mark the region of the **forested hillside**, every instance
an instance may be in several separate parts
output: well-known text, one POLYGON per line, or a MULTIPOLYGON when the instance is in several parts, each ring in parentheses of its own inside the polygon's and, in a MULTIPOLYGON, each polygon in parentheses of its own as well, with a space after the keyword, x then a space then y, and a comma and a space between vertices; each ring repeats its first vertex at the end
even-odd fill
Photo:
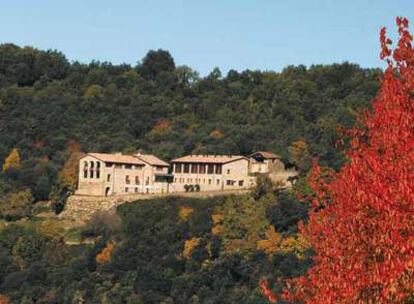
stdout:
POLYGON ((217 197, 203 200, 195 199, 172 198, 124 204, 118 208, 117 214, 96 216, 81 232, 81 238, 96 241, 79 245, 66 244, 60 236, 61 232, 53 222, 33 221, 29 223, 12 224, 0 230, 0 303, 76 303, 193 304, 199 303, 222 304, 242 303, 249 304, 264 304, 268 301, 260 294, 259 281, 264 277, 281 279, 276 287, 280 290, 284 278, 303 274, 310 264, 310 248, 297 232, 296 223, 307 215, 307 205, 296 201, 290 194, 280 194, 278 198, 270 193, 259 198, 243 196, 217 197), (2 295, 6 302, 1 302, 2 295))
POLYGON ((133 152, 139 150, 154 153, 166 159, 189 153, 247 154, 260 149, 270 150, 280 154, 306 172, 311 154, 319 156, 323 163, 337 168, 342 159, 334 147, 338 127, 352 125, 356 114, 366 108, 378 89, 379 70, 366 69, 347 63, 324 66, 316 65, 309 68, 302 66, 291 66, 280 72, 230 71, 224 76, 217 68, 204 78, 187 66, 175 66, 174 59, 166 50, 151 51, 135 66, 95 62, 84 64, 68 61, 62 53, 55 51, 42 51, 27 47, 23 48, 10 44, 2 44, 0 48, 0 162, 5 164, 0 180, 0 195, 16 193, 30 201, 47 199, 66 184, 73 186, 73 172, 63 166, 72 153, 80 151, 114 151, 133 152))
MULTIPOLYGON (((296 228, 299 220, 307 220, 308 204, 299 202, 291 192, 276 193, 264 178, 251 194, 202 200, 171 198, 126 204, 119 207, 116 214, 99 215, 84 227, 69 229, 55 219, 44 219, 38 215, 48 208, 37 201, 53 199, 57 201, 76 185, 76 166, 78 153, 90 151, 133 153, 140 150, 156 154, 167 160, 186 153, 248 154, 256 150, 269 150, 280 154, 288 162, 295 164, 303 177, 307 174, 312 156, 318 156, 321 164, 336 169, 345 161, 341 152, 335 148, 339 128, 353 126, 356 116, 369 106, 369 102, 377 93, 380 70, 366 69, 347 63, 324 66, 291 66, 280 72, 230 71, 224 76, 217 68, 204 78, 187 66, 176 66, 172 57, 166 50, 151 51, 135 66, 95 62, 89 64, 71 63, 58 51, 45 51, 5 44, 0 46, 0 161, 3 165, 0 180, 0 303, 7 303, 243 303, 267 303, 258 288, 261 278, 272 278, 274 290, 281 291, 284 278, 302 275, 310 264, 311 248, 296 228)), ((293 190, 308 191, 304 177, 293 190)))

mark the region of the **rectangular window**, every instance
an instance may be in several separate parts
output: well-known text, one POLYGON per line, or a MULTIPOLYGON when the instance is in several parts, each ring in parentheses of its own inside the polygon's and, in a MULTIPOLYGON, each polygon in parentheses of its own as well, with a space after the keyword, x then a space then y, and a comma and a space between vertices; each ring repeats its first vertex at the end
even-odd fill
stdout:
POLYGON ((232 180, 228 180, 227 179, 226 184, 229 186, 233 185, 233 181, 232 180))
POLYGON ((125 192, 128 192, 129 188, 128 190, 128 187, 125 187, 125 192))
POLYGON ((208 179, 208 184, 211 185, 212 181, 211 179, 208 179))
POLYGON ((146 181, 146 185, 149 185, 150 179, 150 177, 147 177, 146 181))
POLYGON ((116 163, 115 168, 120 169, 122 168, 122 165, 121 164, 117 164, 116 163))
POLYGON ((239 182, 238 182, 240 187, 243 187, 244 181, 243 180, 239 180, 239 182))
POLYGON ((208 171, 207 173, 210 174, 214 174, 214 164, 208 164, 208 169, 207 167, 208 171))
POLYGON ((215 173, 218 174, 222 174, 222 165, 216 165, 216 168, 215 173))
POLYGON ((138 193, 138 187, 135 187, 135 193, 138 193))
POLYGON ((194 174, 198 173, 198 164, 192 164, 191 167, 191 173, 196 173, 194 174))
POLYGON ((220 180, 219 179, 216 181, 217 185, 221 184, 220 183, 220 180))
POLYGON ((126 175, 125 180, 126 184, 130 184, 130 182, 129 175, 126 175))
POLYGON ((109 162, 104 164, 106 165, 104 166, 108 167, 112 167, 113 165, 114 164, 109 162))
POLYGON ((96 174, 96 178, 98 178, 99 180, 100 176, 100 171, 101 163, 99 162, 97 162, 96 174))
POLYGON ((142 170, 143 166, 142 165, 138 165, 134 167, 136 168, 134 169, 138 170, 142 170))
POLYGON ((128 164, 127 164, 123 167, 126 169, 132 169, 132 165, 128 164))
POLYGON ((183 169, 184 173, 189 173, 189 164, 184 164, 184 171, 183 169))
POLYGON ((227 174, 230 174, 230 169, 227 169, 227 174))
POLYGON ((200 164, 199 167, 199 173, 201 174, 205 174, 206 172, 206 165, 204 164, 200 164))
POLYGON ((135 179, 135 183, 136 185, 140 185, 140 181, 138 176, 136 176, 135 179))
POLYGON ((111 178, 111 174, 108 174, 107 177, 107 182, 110 182, 111 178))
POLYGON ((176 163, 175 166, 175 172, 177 173, 181 173, 182 171, 182 164, 180 163, 176 163))

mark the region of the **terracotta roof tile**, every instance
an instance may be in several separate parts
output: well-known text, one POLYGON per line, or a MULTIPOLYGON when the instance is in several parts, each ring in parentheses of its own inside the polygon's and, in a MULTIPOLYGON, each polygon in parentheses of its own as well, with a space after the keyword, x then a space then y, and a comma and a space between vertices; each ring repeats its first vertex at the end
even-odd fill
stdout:
POLYGON ((88 155, 96 158, 105 162, 121 163, 126 164, 145 165, 145 163, 141 160, 134 156, 130 155, 113 154, 105 153, 88 153, 88 155))
POLYGON ((254 153, 249 156, 252 157, 255 155, 260 154, 263 158, 268 159, 282 158, 280 156, 274 153, 266 151, 258 151, 254 153))
POLYGON ((136 157, 151 165, 158 166, 169 166, 169 164, 156 156, 151 154, 137 154, 136 157))
POLYGON ((243 156, 237 155, 226 156, 228 155, 188 155, 179 158, 173 159, 171 162, 195 163, 220 163, 222 164, 230 162, 241 159, 247 159, 243 156))

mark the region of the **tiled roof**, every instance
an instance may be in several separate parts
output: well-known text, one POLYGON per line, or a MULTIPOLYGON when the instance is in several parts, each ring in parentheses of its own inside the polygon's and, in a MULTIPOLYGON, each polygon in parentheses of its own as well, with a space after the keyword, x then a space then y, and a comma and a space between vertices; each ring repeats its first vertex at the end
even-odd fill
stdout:
POLYGON ((274 153, 266 151, 258 151, 254 153, 249 156, 252 157, 258 154, 260 154, 263 158, 268 159, 272 159, 281 158, 280 156, 274 153))
POLYGON ((169 166, 169 164, 154 155, 150 154, 137 154, 136 157, 151 165, 158 166, 169 166))
POLYGON ((137 157, 129 155, 114 154, 102 153, 88 153, 88 155, 96 158, 102 161, 106 162, 119 163, 128 164, 141 165, 145 165, 145 163, 137 157))
POLYGON ((220 163, 222 164, 230 162, 241 159, 247 159, 243 156, 237 155, 229 155, 231 156, 225 155, 189 155, 174 159, 171 162, 195 163, 220 163))

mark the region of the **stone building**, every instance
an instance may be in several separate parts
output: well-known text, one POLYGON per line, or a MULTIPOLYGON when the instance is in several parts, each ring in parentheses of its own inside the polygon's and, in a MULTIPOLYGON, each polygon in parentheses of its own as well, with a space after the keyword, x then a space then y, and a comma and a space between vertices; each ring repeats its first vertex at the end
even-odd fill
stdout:
POLYGON ((82 195, 104 196, 124 194, 131 194, 170 193, 192 191, 216 191, 246 189, 252 188, 256 183, 256 175, 263 174, 268 176, 282 188, 291 186, 292 177, 297 175, 296 169, 287 169, 279 156, 271 152, 259 151, 247 157, 230 155, 189 155, 173 159, 170 164, 153 155, 147 154, 123 155, 119 153, 114 154, 98 153, 89 153, 80 159, 79 164, 78 189, 76 193, 82 195))
POLYGON ((196 191, 215 191, 237 189, 247 189, 253 187, 255 183, 255 178, 249 175, 249 159, 243 156, 221 155, 189 155, 171 160, 173 179, 170 189, 171 192, 181 192, 186 191, 186 188, 191 187, 196 191))
POLYGON ((168 175, 169 164, 165 162, 153 155, 140 154, 132 155, 97 153, 89 153, 80 159, 79 164, 78 187, 77 194, 86 195, 106 196, 117 194, 140 193, 161 193, 168 192, 168 187, 169 173, 168 175))
POLYGON ((283 170, 284 168, 284 164, 281 160, 280 156, 271 152, 263 151, 259 151, 254 153, 249 156, 250 160, 250 172, 254 174, 259 173, 268 173, 275 169, 283 170))
POLYGON ((262 174, 268 175, 270 179, 281 188, 287 187, 291 187, 294 181, 298 174, 297 169, 293 166, 287 166, 282 160, 280 156, 271 152, 265 151, 259 151, 254 153, 249 156, 250 160, 250 173, 255 175, 262 174))

